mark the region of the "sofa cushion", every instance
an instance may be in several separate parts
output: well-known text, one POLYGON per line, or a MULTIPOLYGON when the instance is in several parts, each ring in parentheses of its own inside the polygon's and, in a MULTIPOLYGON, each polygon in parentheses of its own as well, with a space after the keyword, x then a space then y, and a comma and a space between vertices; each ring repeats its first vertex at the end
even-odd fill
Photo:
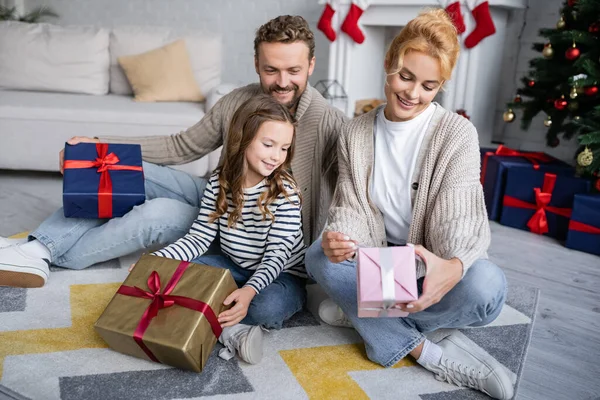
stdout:
MULTIPOLYGON (((178 128, 191 126, 200 120, 204 114, 204 104, 183 102, 171 103, 143 103, 135 102, 132 97, 116 95, 94 96, 76 94, 35 92, 0 90, 0 119, 35 120, 94 123, 174 126, 178 128)), ((81 136, 86 136, 85 132, 81 132, 81 136)))
POLYGON ((13 89, 82 93, 100 95, 108 93, 109 81, 109 35, 107 30, 88 27, 62 27, 45 23, 33 24, 10 21, 0 22, 0 87, 13 89))
POLYGON ((203 35, 197 33, 181 35, 169 28, 155 27, 119 27, 112 30, 110 36, 110 91, 115 94, 129 95, 133 93, 128 81, 117 61, 118 57, 143 53, 163 46, 180 38, 184 38, 190 59, 195 78, 201 91, 205 95, 220 83, 221 75, 221 37, 203 35))
POLYGON ((180 39, 163 47, 137 55, 119 57, 118 61, 123 69, 134 92, 136 101, 144 102, 167 101, 184 101, 199 102, 205 99, 198 86, 193 75, 189 58, 184 40, 180 39))

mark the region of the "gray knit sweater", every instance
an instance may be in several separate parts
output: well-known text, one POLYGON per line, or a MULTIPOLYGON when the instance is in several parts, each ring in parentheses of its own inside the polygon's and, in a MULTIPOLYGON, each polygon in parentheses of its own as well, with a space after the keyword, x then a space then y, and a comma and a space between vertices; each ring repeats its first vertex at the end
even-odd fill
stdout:
MULTIPOLYGON (((325 225, 328 210, 335 187, 337 175, 337 157, 336 148, 343 124, 348 120, 342 112, 330 106, 317 90, 308 86, 301 97, 295 115, 298 122, 295 154, 292 164, 293 175, 302 191, 302 220, 305 243, 309 244, 315 240, 325 225)), ((122 143, 136 143, 142 145, 142 156, 145 161, 162 165, 184 164, 198 159, 208 154, 226 143, 228 129, 234 113, 244 101, 262 92, 260 84, 252 84, 233 91, 219 100, 197 124, 182 132, 168 136, 124 137, 100 137, 101 142, 122 143)))
MULTIPOLYGON (((490 242, 490 231, 482 189, 479 181, 480 163, 478 137, 475 127, 466 119, 439 106, 433 116, 420 148, 413 177, 412 203, 413 211, 408 242, 421 245, 443 259, 459 258, 463 265, 463 275, 477 259, 487 257, 486 252, 490 242)), ((374 160, 374 126, 377 113, 382 111, 380 107, 351 121, 345 127, 338 144, 339 176, 326 230, 345 233, 362 245, 369 247, 387 247, 383 215, 369 198, 368 187, 374 160)), ((421 262, 417 267, 417 277, 425 276, 425 266, 421 262)))

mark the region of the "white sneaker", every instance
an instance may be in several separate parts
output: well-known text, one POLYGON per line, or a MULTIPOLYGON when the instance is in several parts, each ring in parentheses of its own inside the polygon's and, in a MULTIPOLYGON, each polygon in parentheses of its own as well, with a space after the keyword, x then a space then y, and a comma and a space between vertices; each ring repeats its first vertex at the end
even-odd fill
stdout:
POLYGON ((513 398, 514 392, 513 386, 507 369, 490 355, 479 351, 456 334, 452 334, 437 343, 443 352, 439 364, 428 363, 424 367, 436 374, 436 379, 460 386, 472 388, 480 391, 495 399, 503 399, 508 400, 513 398))
POLYGON ((31 257, 27 255, 17 246, 11 246, 0 249, 0 286, 7 286, 27 288, 43 287, 49 276, 49 263, 44 259, 31 257))
POLYGON ((16 239, 0 237, 0 249, 1 249, 15 245, 22 244, 27 242, 27 238, 16 239))
POLYGON ((347 317, 345 313, 341 309, 341 308, 330 299, 325 299, 319 306, 318 313, 320 318, 326 323, 333 326, 352 328, 353 327, 351 321, 347 317))
POLYGON ((235 355, 236 351, 242 360, 250 364, 256 364, 261 361, 263 354, 263 334, 260 326, 253 326, 242 324, 238 324, 231 327, 224 328, 219 340, 225 347, 219 351, 219 356, 225 360, 229 360, 235 355))

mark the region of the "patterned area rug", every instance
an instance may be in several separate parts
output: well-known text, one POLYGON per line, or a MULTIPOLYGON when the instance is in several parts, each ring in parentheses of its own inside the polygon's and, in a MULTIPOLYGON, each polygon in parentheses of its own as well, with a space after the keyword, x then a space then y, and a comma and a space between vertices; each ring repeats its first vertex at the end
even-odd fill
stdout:
MULTIPOLYGON (((82 271, 71 271, 53 267, 50 279, 43 289, 0 288, 0 376, 0 394, 12 393, 14 398, 80 400, 133 399, 199 399, 209 396, 213 399, 420 399, 434 400, 487 398, 480 393, 436 381, 433 376, 407 357, 393 368, 384 369, 368 361, 359 337, 353 329, 325 326, 307 310, 296 315, 282 330, 266 333, 263 362, 253 367, 237 360, 223 361, 213 353, 203 373, 197 374, 126 356, 110 350, 94 332, 92 326, 126 275, 128 266, 137 259, 134 255, 100 264, 82 271)), ((513 380, 518 384, 531 335, 538 296, 538 289, 511 286, 506 304, 498 319, 490 326, 459 331, 476 346, 486 351, 513 371, 513 380)), ((314 310, 323 296, 317 285, 310 285, 308 309, 314 310)), ((435 332, 434 340, 445 332, 435 332)))

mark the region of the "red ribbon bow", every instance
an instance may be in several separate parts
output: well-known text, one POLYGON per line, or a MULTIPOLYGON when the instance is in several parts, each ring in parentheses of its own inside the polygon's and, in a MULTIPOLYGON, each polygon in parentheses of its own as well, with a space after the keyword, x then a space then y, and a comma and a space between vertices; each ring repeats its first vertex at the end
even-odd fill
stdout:
POLYGON ((526 159, 532 163, 535 170, 539 169, 539 164, 549 162, 553 160, 553 158, 542 152, 522 152, 515 150, 509 148, 502 145, 499 145, 495 152, 485 152, 481 172, 481 176, 480 180, 483 185, 486 173, 488 158, 491 156, 505 156, 522 157, 526 159))
POLYGON ((580 222, 572 220, 570 220, 569 226, 569 230, 570 230, 587 233, 592 234, 600 235, 600 228, 580 222))
POLYGON ((546 173, 544 176, 543 188, 534 188, 536 204, 532 204, 511 196, 505 195, 503 201, 504 206, 537 210, 527 223, 527 225, 531 232, 538 234, 544 234, 549 231, 548 226, 546 211, 551 212, 569 218, 571 215, 571 209, 549 206, 557 177, 555 174, 546 173))
POLYGON ((76 169, 97 168, 97 172, 101 174, 100 177, 98 192, 98 218, 112 218, 112 200, 113 190, 111 177, 108 170, 123 170, 142 171, 142 166, 137 166, 115 165, 121 160, 113 153, 108 154, 108 144, 98 143, 96 145, 98 156, 94 161, 72 160, 65 160, 64 165, 64 169, 76 169))
POLYGON ((170 307, 176 304, 180 306, 200 312, 204 315, 211 326, 213 332, 216 337, 220 337, 222 330, 216 315, 210 306, 204 302, 186 297, 170 295, 181 278, 183 274, 190 264, 189 262, 181 262, 173 275, 163 290, 161 292, 161 284, 159 275, 156 271, 152 271, 147 282, 150 291, 146 291, 138 287, 134 287, 122 285, 116 293, 128 296, 150 299, 152 301, 145 311, 134 333, 134 339, 150 359, 156 362, 160 362, 143 342, 143 336, 150 324, 153 318, 157 316, 159 311, 164 308, 170 307))

